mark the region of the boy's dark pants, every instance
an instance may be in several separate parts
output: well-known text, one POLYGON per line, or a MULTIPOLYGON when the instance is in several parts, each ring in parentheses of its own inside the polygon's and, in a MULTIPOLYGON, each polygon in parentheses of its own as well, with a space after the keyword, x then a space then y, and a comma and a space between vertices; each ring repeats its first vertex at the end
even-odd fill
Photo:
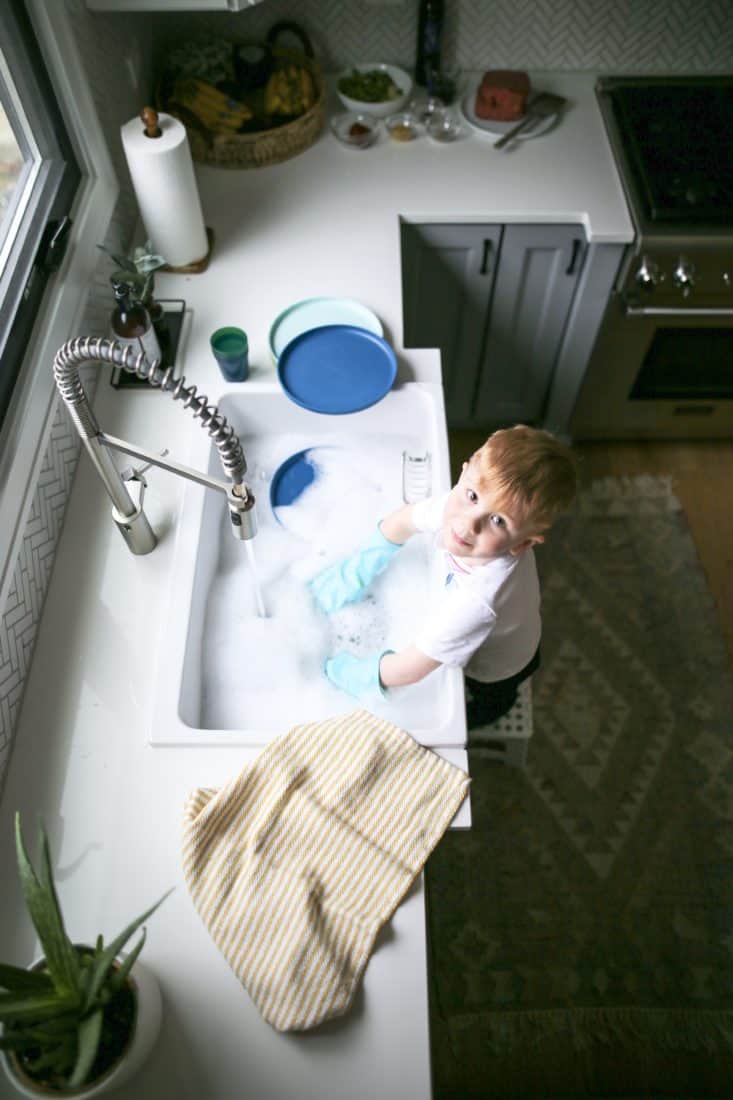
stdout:
POLYGON ((532 659, 520 672, 504 680, 490 683, 481 682, 465 675, 467 726, 469 730, 488 725, 504 715, 511 709, 517 698, 517 690, 520 684, 540 667, 540 653, 539 646, 532 659))

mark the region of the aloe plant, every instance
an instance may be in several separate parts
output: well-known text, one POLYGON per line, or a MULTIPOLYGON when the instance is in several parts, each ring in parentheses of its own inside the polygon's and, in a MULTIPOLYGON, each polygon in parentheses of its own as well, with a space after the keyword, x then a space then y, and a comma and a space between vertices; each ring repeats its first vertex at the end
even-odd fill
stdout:
MULTIPOLYGON (((145 943, 145 931, 121 964, 115 961, 123 946, 165 899, 166 895, 124 929, 112 942, 105 946, 101 935, 93 948, 74 946, 66 932, 55 887, 45 829, 40 828, 40 860, 38 874, 28 857, 21 829, 20 815, 16 813, 15 826, 17 861, 26 907, 39 938, 44 956, 43 968, 30 970, 0 963, 0 968, 0 1021, 4 1026, 0 1049, 15 1052, 25 1070, 33 1079, 60 1090, 81 1087, 91 1078, 105 1033, 113 1026, 120 999, 128 989, 127 978, 145 943)), ((120 1036, 117 1046, 124 1046, 124 1036, 120 1036)))

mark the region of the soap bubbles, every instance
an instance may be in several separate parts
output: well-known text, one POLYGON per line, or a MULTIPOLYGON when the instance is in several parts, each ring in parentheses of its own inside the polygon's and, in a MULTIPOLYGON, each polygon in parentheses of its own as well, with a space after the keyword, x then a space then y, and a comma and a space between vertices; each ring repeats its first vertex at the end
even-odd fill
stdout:
MULTIPOLYGON (((430 549, 428 536, 415 535, 373 584, 363 600, 327 617, 316 607, 307 586, 311 577, 352 551, 369 536, 382 517, 402 504, 402 454, 417 442, 407 437, 368 436, 356 441, 330 436, 328 446, 314 446, 314 441, 291 436, 249 445, 250 468, 274 473, 286 458, 307 447, 317 475, 292 504, 272 511, 269 502, 269 481, 255 479, 259 528, 252 545, 267 618, 258 617, 252 571, 240 543, 230 537, 226 516, 222 521, 219 562, 208 593, 202 650, 202 725, 207 729, 240 730, 251 728, 281 732, 293 724, 353 710, 357 701, 334 688, 322 673, 326 658, 343 649, 362 657, 409 645, 417 634, 428 598, 430 549)), ((387 702, 373 707, 404 727, 431 725, 442 708, 440 674, 433 674, 420 684, 390 692, 387 702)))

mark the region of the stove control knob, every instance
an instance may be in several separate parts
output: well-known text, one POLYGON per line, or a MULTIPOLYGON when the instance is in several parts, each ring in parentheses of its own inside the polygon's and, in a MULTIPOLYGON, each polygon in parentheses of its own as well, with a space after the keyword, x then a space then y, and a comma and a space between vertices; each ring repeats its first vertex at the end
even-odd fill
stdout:
POLYGON ((650 290, 654 288, 660 280, 660 274, 658 264, 654 261, 645 256, 642 256, 641 263, 635 277, 637 283, 642 287, 650 290))
POLYGON ((672 275, 672 280, 675 286, 681 289, 685 297, 695 285, 695 278, 696 270, 693 264, 681 256, 675 269, 672 275))

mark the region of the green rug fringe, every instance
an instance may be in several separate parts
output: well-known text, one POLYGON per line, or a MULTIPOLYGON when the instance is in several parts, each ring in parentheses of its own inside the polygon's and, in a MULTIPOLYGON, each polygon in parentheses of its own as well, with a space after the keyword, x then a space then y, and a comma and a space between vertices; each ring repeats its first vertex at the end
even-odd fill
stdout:
POLYGON ((677 1052, 733 1052, 733 1011, 703 1011, 697 1010, 630 1007, 585 1008, 511 1011, 453 1015, 446 1020, 451 1047, 456 1058, 467 1056, 479 1047, 494 1055, 541 1045, 551 1039, 568 1042, 578 1052, 590 1050, 597 1045, 614 1045, 637 1049, 646 1047, 677 1052))

